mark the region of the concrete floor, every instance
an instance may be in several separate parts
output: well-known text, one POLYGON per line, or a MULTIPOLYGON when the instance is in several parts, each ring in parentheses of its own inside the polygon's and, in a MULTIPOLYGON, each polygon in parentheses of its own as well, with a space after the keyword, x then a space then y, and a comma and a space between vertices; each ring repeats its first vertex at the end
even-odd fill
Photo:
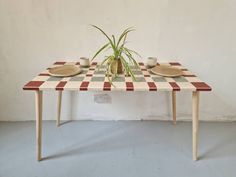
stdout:
POLYGON ((36 162, 35 147, 35 126, 34 122, 0 122, 0 177, 155 177, 159 176, 168 177, 236 177, 236 123, 211 123, 201 122, 200 127, 200 146, 199 150, 200 160, 196 162, 192 161, 191 132, 191 122, 180 122, 174 127, 171 122, 149 121, 120 121, 116 122, 110 121, 106 122, 88 121, 80 121, 67 123, 58 128, 55 122, 49 121, 43 123, 43 156, 46 158, 40 162, 36 162))

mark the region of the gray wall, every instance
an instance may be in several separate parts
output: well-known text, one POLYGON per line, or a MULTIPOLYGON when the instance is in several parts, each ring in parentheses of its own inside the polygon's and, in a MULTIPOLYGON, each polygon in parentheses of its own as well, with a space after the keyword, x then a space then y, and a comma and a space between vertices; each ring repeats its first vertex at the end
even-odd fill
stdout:
MULTIPOLYGON (((0 120, 34 120, 34 92, 22 92, 22 86, 29 80, 56 60, 77 61, 80 56, 91 56, 105 40, 97 31, 91 28, 88 24, 97 24, 111 34, 119 34, 125 27, 133 26, 137 29, 129 38, 129 46, 138 51, 143 57, 143 61, 149 56, 158 56, 159 61, 179 61, 195 73, 203 80, 209 83, 213 88, 213 92, 201 94, 201 120, 236 120, 236 88, 235 79, 236 73, 235 69, 236 61, 236 25, 235 21, 236 13, 236 1, 232 0, 144 0, 115 0, 101 0, 97 1, 85 0, 0 0, 0 105, 0 120)), ((170 95, 166 93, 107 93, 111 100, 107 100, 108 104, 99 104, 94 102, 94 93, 64 93, 62 119, 120 119, 169 119, 170 105, 170 95)), ((191 112, 191 93, 178 93, 178 119, 189 119, 191 112)), ((44 119, 55 119, 55 102, 56 96, 54 92, 47 92, 44 101, 44 119)))

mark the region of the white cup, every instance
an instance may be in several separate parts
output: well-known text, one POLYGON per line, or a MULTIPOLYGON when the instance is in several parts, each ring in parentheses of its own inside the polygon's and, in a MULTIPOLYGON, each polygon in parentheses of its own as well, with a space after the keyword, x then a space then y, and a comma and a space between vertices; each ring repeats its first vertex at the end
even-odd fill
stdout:
POLYGON ((157 58, 155 57, 148 57, 147 59, 147 63, 146 63, 148 67, 152 67, 156 66, 157 62, 157 58))
POLYGON ((80 57, 80 66, 84 67, 88 67, 90 64, 89 58, 84 57, 80 57))

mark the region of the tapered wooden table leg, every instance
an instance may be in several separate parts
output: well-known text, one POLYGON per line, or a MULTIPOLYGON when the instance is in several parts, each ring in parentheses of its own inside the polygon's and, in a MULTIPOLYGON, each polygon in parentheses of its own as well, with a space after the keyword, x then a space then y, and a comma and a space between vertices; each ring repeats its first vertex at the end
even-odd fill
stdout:
POLYGON ((172 93, 172 107, 173 121, 174 126, 176 123, 176 93, 174 90, 172 93))
POLYGON ((36 132, 37 154, 37 160, 40 161, 41 159, 41 154, 42 138, 42 91, 37 90, 35 93, 35 100, 36 116, 36 132))
POLYGON ((58 91, 58 95, 57 106, 57 127, 61 126, 60 125, 60 121, 61 111, 61 105, 62 95, 62 91, 58 91))
POLYGON ((196 161, 198 157, 197 150, 198 152, 198 130, 199 108, 199 92, 197 91, 195 92, 193 92, 192 101, 192 144, 193 152, 192 150, 193 156, 193 160, 195 160, 196 161))

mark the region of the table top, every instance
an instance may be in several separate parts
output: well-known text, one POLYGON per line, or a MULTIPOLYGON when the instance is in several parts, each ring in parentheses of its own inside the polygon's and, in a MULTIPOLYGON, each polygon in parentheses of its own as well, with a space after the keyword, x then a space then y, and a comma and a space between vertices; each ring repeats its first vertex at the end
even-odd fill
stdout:
POLYGON ((64 65, 78 65, 79 67, 79 62, 66 62, 62 61, 60 62, 56 62, 50 67, 46 70, 42 72, 32 80, 27 83, 23 88, 25 90, 66 90, 89 91, 180 91, 184 90, 195 91, 211 91, 211 87, 204 82, 200 80, 197 76, 193 74, 187 69, 183 67, 180 63, 176 62, 165 63, 166 65, 170 65, 174 67, 180 68, 183 72, 183 76, 173 78, 156 75, 150 72, 143 63, 139 63, 140 68, 133 66, 132 69, 137 81, 133 81, 132 78, 123 74, 114 79, 113 83, 115 87, 110 84, 108 80, 105 76, 105 71, 106 69, 104 65, 98 70, 98 62, 93 62, 90 67, 82 69, 82 73, 78 75, 71 77, 54 77, 49 75, 48 70, 49 68, 64 65))

